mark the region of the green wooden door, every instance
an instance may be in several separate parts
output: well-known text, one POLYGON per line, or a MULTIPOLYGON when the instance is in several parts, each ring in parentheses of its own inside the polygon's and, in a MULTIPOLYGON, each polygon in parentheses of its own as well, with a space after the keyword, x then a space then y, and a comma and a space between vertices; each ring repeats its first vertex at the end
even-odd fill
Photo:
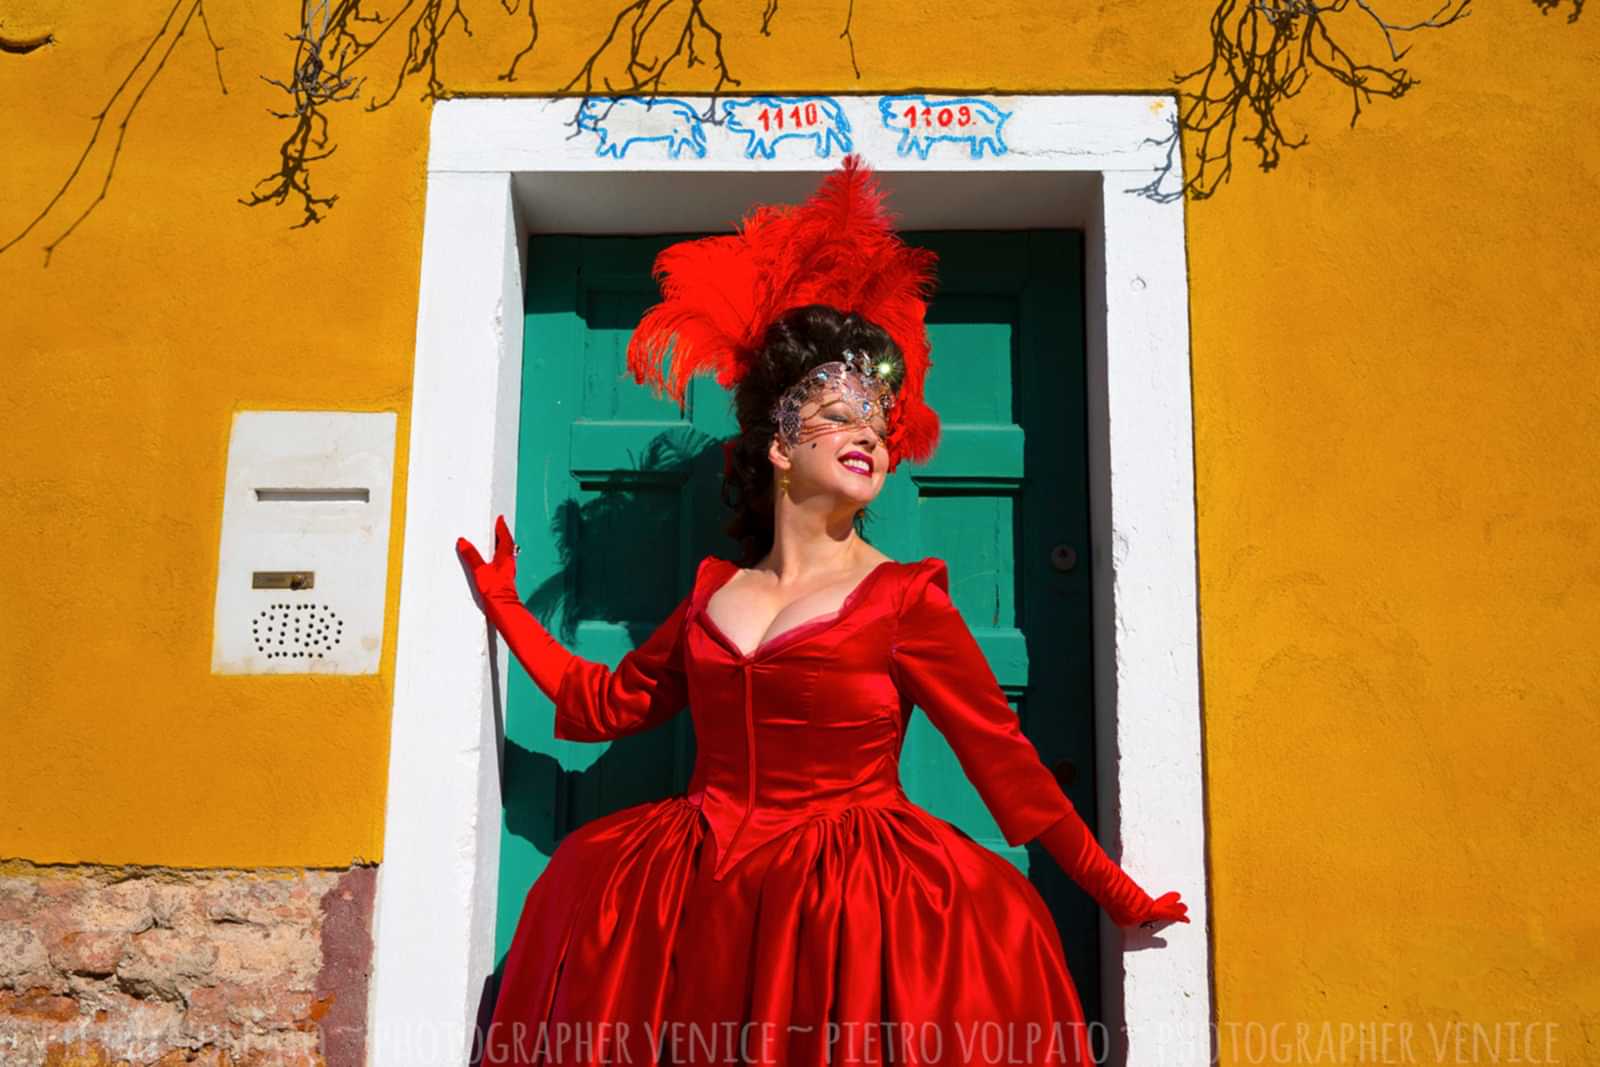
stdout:
MULTIPOLYGON (((909 233, 940 255, 939 290, 929 318, 934 364, 928 396, 944 423, 940 449, 927 465, 903 464, 868 513, 867 537, 888 555, 906 561, 933 554, 949 561, 952 594, 1045 760, 1077 769, 1067 792, 1092 824, 1094 797, 1081 233, 1075 231, 909 233)), ((530 240, 518 486, 519 589, 535 614, 576 654, 613 664, 648 635, 686 592, 696 563, 707 552, 736 558, 736 547, 721 534, 720 439, 736 430, 725 392, 707 376, 693 381, 685 410, 635 384, 626 372, 625 347, 632 327, 658 295, 649 270, 656 251, 680 237, 535 237, 530 240)), ((518 666, 510 683, 497 953, 503 959, 526 893, 562 834, 595 816, 685 789, 694 760, 690 716, 606 746, 552 740, 552 707, 518 666)), ((917 715, 906 744, 901 773, 910 797, 1024 868, 1055 910, 1087 1013, 1100 1015, 1095 907, 1043 854, 1008 846, 948 747, 924 716, 917 715)))

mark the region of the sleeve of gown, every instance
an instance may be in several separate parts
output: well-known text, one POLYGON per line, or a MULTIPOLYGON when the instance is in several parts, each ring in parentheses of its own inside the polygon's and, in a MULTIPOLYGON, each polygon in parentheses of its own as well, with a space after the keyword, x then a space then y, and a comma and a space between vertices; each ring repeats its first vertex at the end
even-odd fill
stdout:
MULTIPOLYGON (((694 590, 685 597, 642 645, 626 653, 615 669, 577 656, 563 646, 526 607, 517 591, 515 577, 515 547, 503 515, 497 520, 495 558, 487 564, 468 541, 458 538, 457 553, 468 566, 487 618, 534 683, 555 705, 554 734, 556 738, 599 742, 645 730, 671 717, 688 702, 683 650, 684 623, 694 590)), ((695 578, 695 589, 707 563, 703 558, 695 578)))
POLYGON ((1021 733, 1019 723, 980 649, 948 595, 948 572, 945 562, 931 558, 919 564, 902 600, 893 651, 899 686, 925 713, 950 743, 964 769, 998 823, 1008 843, 1015 846, 1036 838, 1053 858, 1119 925, 1130 926, 1152 915, 1153 900, 1103 849, 1028 739, 1021 733))
POLYGON ((573 654, 562 673, 557 691, 552 698, 556 708, 554 736, 561 739, 594 742, 605 741, 646 730, 673 717, 686 706, 688 693, 684 656, 684 621, 691 598, 685 597, 644 643, 626 653, 615 668, 573 654))
POLYGON ((898 689, 920 707, 951 746, 966 776, 972 781, 1009 845, 1022 845, 1075 811, 1052 772, 1044 765, 1033 743, 1021 732, 1019 721, 969 628, 948 595, 948 570, 944 561, 932 558, 920 562, 904 589, 892 649, 892 660, 898 689))

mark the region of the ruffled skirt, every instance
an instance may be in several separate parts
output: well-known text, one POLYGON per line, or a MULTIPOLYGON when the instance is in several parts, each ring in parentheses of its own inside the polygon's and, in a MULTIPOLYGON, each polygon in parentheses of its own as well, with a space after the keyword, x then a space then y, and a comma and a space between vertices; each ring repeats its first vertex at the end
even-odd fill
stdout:
POLYGON ((920 807, 851 807, 807 821, 762 844, 716 882, 714 844, 698 809, 683 796, 631 806, 590 822, 565 836, 526 898, 482 1047, 486 1067, 541 1064, 762 1065, 785 1067, 859 1065, 1091 1064, 1092 1058, 1079 1000, 1052 916, 1036 890, 1015 866, 920 807))

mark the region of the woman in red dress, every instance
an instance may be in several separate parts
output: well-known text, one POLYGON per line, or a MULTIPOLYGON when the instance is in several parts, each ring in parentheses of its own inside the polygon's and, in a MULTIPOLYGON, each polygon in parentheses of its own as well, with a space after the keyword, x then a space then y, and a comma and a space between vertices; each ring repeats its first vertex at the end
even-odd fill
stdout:
POLYGON ((690 707, 697 760, 687 793, 614 811, 565 835, 529 892, 506 962, 482 1057, 485 1065, 578 1064, 1091 1064, 1084 1016, 1050 911, 1017 867, 908 799, 897 770, 909 717, 918 706, 948 741, 1011 846, 1035 839, 1122 926, 1188 919, 1177 892, 1153 899, 1107 857, 1029 741, 950 596, 943 560, 892 561, 860 537, 858 521, 900 459, 924 460, 937 444, 937 420, 920 396, 928 361, 921 298, 931 261, 895 240, 865 170, 851 158, 809 202, 792 209, 760 209, 735 236, 674 245, 656 264, 667 299, 642 321, 629 354, 638 377, 661 384, 662 338, 676 340, 671 387, 678 397, 689 374, 712 368, 733 391, 742 432, 725 446, 724 490, 748 566, 706 555, 686 596, 650 637, 612 669, 569 653, 529 613, 514 590, 514 544, 502 517, 488 562, 464 539, 458 543, 489 617, 555 709, 555 737, 599 743, 651 728, 690 707))

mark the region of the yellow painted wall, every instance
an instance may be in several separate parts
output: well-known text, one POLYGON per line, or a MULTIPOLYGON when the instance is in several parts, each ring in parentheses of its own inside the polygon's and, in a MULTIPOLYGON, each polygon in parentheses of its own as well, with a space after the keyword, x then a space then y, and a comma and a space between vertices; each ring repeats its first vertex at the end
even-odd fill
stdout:
MULTIPOLYGON (((1571 25, 1528 4, 1482 4, 1452 28, 1418 36, 1406 61, 1422 82, 1405 100, 1372 102, 1350 130, 1348 94, 1316 81, 1284 111, 1289 133, 1312 141, 1266 176, 1239 145, 1232 180, 1214 200, 1187 204, 1194 366, 1207 786, 1220 1020, 1552 1020, 1564 1063, 1600 1063, 1600 923, 1585 908, 1600 834, 1593 770, 1600 691, 1600 380, 1597 347, 1600 10, 1571 25)), ((229 93, 221 96, 204 37, 184 39, 137 113, 107 199, 43 269, 40 249, 75 209, 1 256, 4 462, 0 472, 0 700, 6 746, 0 784, 0 858, 183 865, 336 865, 380 856, 427 122, 412 86, 386 111, 335 110, 337 152, 314 179, 341 199, 323 224, 289 231, 296 209, 243 208, 235 202, 275 162, 280 96, 256 75, 285 73, 284 5, 209 4, 229 93), (212 677, 210 625, 230 413, 245 408, 343 408, 399 411, 398 487, 383 672, 371 678, 212 677)), ((783 2, 767 39, 755 34, 760 5, 713 4, 741 90, 1161 91, 1208 56, 1207 5, 861 2, 854 13, 859 82, 838 36, 846 5, 783 2)), ((49 197, 82 149, 93 115, 168 10, 161 0, 107 6, 21 0, 0 14, 0 33, 54 32, 56 44, 27 56, 0 55, 0 241, 9 238, 49 197)), ((518 83, 497 81, 525 26, 491 2, 468 6, 476 36, 450 40, 440 70, 455 87, 484 94, 549 91, 568 79, 604 29, 606 5, 543 3, 541 40, 518 83)), ((392 79, 397 51, 369 60, 374 87, 392 79)))

